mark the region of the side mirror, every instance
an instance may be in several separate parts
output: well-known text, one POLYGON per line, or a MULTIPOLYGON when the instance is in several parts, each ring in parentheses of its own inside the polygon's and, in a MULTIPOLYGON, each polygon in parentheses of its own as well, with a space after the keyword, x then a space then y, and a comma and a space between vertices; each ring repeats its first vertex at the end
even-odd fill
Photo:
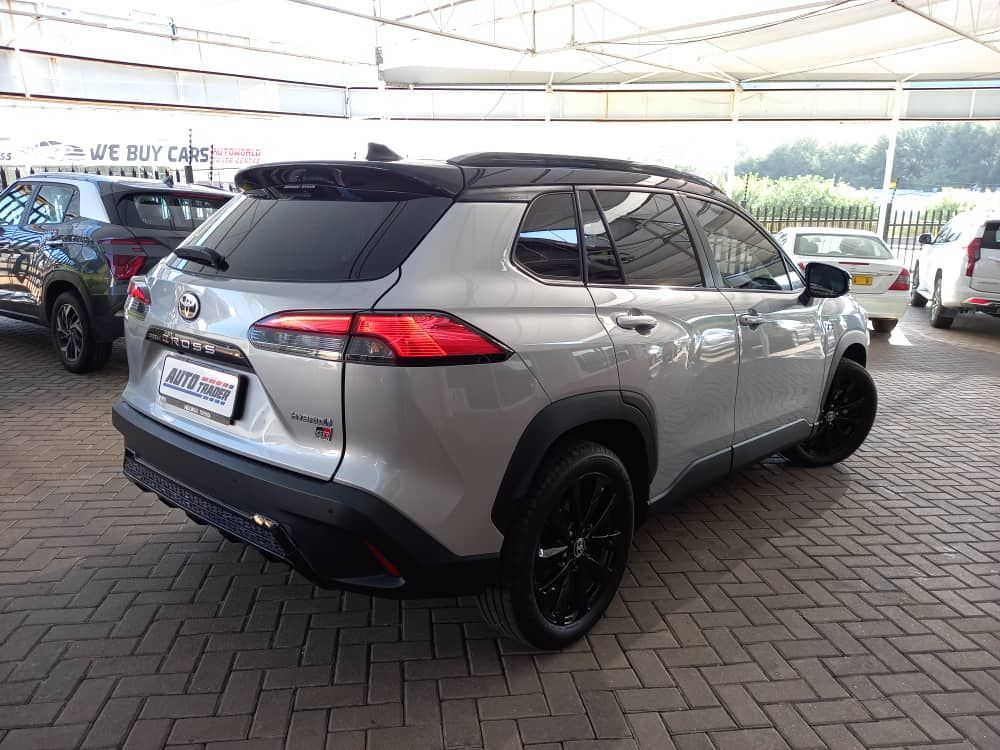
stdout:
POLYGON ((806 295, 815 298, 833 298, 845 295, 850 291, 851 276, 841 268, 820 262, 813 262, 806 266, 805 273, 806 295))
POLYGON ((933 238, 931 234, 927 233, 924 233, 918 236, 918 243, 922 245, 933 244, 933 238))

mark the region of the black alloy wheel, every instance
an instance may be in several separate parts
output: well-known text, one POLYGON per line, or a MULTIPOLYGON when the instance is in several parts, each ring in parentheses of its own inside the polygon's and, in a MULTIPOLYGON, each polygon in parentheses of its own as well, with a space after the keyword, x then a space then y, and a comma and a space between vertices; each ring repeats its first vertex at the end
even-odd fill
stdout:
POLYGON ((781 453, 793 463, 806 466, 824 466, 838 463, 853 454, 865 440, 873 424, 877 409, 877 391, 870 375, 863 366, 851 360, 840 361, 812 434, 807 440, 781 453))
POLYGON ((602 472, 590 472, 576 478, 553 509, 543 527, 534 568, 534 588, 537 605, 543 616, 553 625, 568 626, 578 621, 589 612, 600 598, 605 585, 614 577, 619 558, 626 553, 621 544, 630 536, 624 527, 632 522, 628 515, 617 510, 624 503, 623 494, 613 478, 602 472))
POLYGON ((549 650, 564 648, 585 635, 603 614, 614 597, 626 568, 635 522, 635 507, 630 476, 620 458, 604 445, 579 439, 554 448, 538 471, 514 521, 504 531, 500 578, 478 596, 478 605, 485 620, 504 635, 537 648, 549 650))

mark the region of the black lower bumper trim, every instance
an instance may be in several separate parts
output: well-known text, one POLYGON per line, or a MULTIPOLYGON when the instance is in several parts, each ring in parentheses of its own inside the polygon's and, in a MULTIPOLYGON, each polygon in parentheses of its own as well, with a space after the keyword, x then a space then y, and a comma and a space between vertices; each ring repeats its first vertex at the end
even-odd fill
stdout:
POLYGON ((123 473, 140 487, 185 510, 189 515, 288 563, 321 586, 352 589, 394 597, 449 596, 477 592, 497 577, 499 555, 457 556, 388 504, 363 490, 333 482, 310 478, 225 451, 172 430, 120 401, 113 407, 113 425, 123 434, 126 452, 123 473), (390 575, 367 545, 372 544, 401 572, 399 576, 390 575), (253 519, 259 515, 272 522, 271 528, 253 519))

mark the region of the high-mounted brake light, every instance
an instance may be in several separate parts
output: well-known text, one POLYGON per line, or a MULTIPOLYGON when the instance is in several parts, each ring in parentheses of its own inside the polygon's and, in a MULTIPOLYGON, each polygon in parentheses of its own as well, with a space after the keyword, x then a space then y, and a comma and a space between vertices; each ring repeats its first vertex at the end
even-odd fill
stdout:
POLYGON ((428 312, 359 313, 293 311, 274 314, 259 321, 250 328, 249 339, 255 347, 285 353, 331 360, 346 360, 374 364, 403 365, 436 365, 502 361, 510 357, 510 351, 469 325, 446 314, 428 312))
POLYGON ((910 291, 910 273, 907 268, 902 268, 898 276, 889 287, 889 291, 910 291))
POLYGON ((101 242, 105 249, 104 253, 116 281, 126 281, 141 272, 147 259, 146 248, 159 243, 154 239, 146 238, 115 238, 113 239, 106 239, 101 242))
POLYGON ((967 263, 965 273, 966 276, 971 278, 974 274, 975 265, 981 256, 981 238, 975 237, 969 244, 966 249, 967 259, 967 263))

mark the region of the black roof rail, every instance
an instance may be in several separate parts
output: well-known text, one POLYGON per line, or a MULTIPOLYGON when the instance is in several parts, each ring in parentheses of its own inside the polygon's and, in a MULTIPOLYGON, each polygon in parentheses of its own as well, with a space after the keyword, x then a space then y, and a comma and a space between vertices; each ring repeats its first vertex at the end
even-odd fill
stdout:
POLYGON ((460 155, 449 159, 448 163, 464 167, 525 167, 599 170, 638 173, 700 184, 713 190, 718 190, 717 186, 705 179, 689 173, 665 167, 617 159, 550 154, 507 152, 480 152, 460 155))

